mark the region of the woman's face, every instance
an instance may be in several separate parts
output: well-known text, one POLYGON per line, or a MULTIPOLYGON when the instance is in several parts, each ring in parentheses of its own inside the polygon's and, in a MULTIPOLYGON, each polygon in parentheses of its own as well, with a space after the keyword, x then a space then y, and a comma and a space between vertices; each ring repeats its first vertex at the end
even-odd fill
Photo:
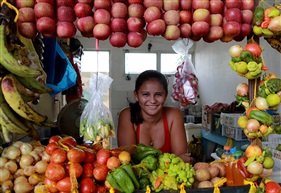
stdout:
POLYGON ((162 85, 156 80, 149 80, 147 81, 146 81, 142 84, 137 93, 135 91, 135 98, 138 102, 139 100, 139 104, 142 110, 143 111, 148 114, 151 115, 158 113, 162 108, 163 107, 166 100, 167 94, 164 89, 162 85))

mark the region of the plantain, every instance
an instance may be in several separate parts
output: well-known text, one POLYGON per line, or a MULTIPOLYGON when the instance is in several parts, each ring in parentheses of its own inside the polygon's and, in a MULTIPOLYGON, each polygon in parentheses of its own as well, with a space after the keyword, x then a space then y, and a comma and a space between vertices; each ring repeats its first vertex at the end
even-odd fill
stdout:
POLYGON ((277 50, 277 51, 281 53, 281 43, 278 39, 270 38, 265 38, 265 40, 269 43, 271 47, 277 50))
POLYGON ((9 51, 7 48, 7 42, 6 38, 5 25, 0 25, 0 51, 1 49, 0 56, 0 64, 6 69, 12 73, 22 77, 37 77, 42 74, 40 70, 33 69, 28 66, 22 65, 19 63, 9 51))
POLYGON ((12 141, 9 131, 5 128, 7 127, 3 127, 1 124, 1 126, 3 137, 6 143, 8 143, 12 141))
POLYGON ((44 121, 48 118, 47 117, 42 115, 36 111, 26 102, 24 100, 21 95, 17 89, 15 81, 15 77, 11 74, 9 74, 5 76, 4 75, 1 85, 2 92, 6 101, 9 105, 17 114, 26 119, 31 121, 39 123, 44 121))

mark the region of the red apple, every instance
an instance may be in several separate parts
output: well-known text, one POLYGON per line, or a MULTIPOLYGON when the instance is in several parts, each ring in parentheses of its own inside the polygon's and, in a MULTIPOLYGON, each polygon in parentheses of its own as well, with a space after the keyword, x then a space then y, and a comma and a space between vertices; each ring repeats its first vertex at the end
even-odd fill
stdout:
POLYGON ((200 8, 205 9, 209 9, 210 6, 209 1, 210 0, 192 0, 192 9, 195 10, 200 8))
POLYGON ((242 10, 249 10, 253 11, 255 6, 254 3, 255 5, 254 0, 242 0, 242 10))
POLYGON ((203 37, 199 36, 195 35, 196 34, 191 34, 190 39, 193 41, 198 41, 203 37))
POLYGON ((168 25, 166 28, 165 32, 162 35, 165 39, 170 41, 171 40, 175 40, 179 39, 181 34, 180 31, 179 27, 176 25, 168 25))
POLYGON ((37 34, 37 30, 35 22, 17 22, 18 30, 21 35, 26 38, 32 39, 35 38, 37 34))
POLYGON ((144 14, 145 9, 144 5, 140 4, 130 4, 128 7, 128 16, 131 17, 137 17, 142 18, 144 14))
POLYGON ((109 11, 105 9, 97 9, 96 11, 95 9, 94 15, 94 19, 96 23, 100 23, 109 25, 111 20, 111 15, 109 11))
POLYGON ((188 38, 190 37, 192 33, 191 29, 191 25, 188 23, 184 23, 179 26, 181 36, 180 34, 181 39, 182 38, 188 38))
POLYGON ((56 0, 56 6, 57 8, 61 6, 67 6, 73 8, 75 6, 76 2, 75 0, 56 0))
POLYGON ((79 4, 80 3, 93 4, 93 1, 95 0, 77 0, 79 4))
POLYGON ((179 10, 180 6, 179 0, 163 0, 163 7, 164 11, 173 10, 179 10))
POLYGON ((110 11, 111 7, 111 0, 94 0, 94 8, 97 9, 105 9, 109 11, 110 11))
POLYGON ((241 30, 241 25, 238 23, 234 21, 228 21, 230 22, 226 22, 223 26, 223 30, 225 35, 230 37, 234 37, 238 35, 239 35, 239 34, 241 30))
POLYGON ((155 20, 162 18, 162 13, 160 9, 158 7, 152 6, 153 7, 149 7, 145 10, 144 14, 144 18, 147 23, 149 23, 155 20))
POLYGON ((180 0, 180 10, 185 10, 190 11, 192 6, 192 0, 180 0))
POLYGON ((63 21, 62 22, 58 22, 57 27, 57 36, 60 38, 69 38, 73 37, 76 33, 76 29, 75 25, 71 22, 67 22, 63 21))
POLYGON ((190 11, 185 10, 181 10, 179 13, 180 17, 180 23, 182 24, 186 23, 191 24, 192 20, 192 12, 190 11))
POLYGON ((112 0, 113 3, 119 2, 123 3, 127 3, 127 0, 112 0))
POLYGON ((128 3, 131 4, 143 4, 143 0, 128 0, 128 3))
POLYGON ((242 7, 242 0, 225 0, 225 4, 226 8, 230 9, 231 8, 236 8, 241 9, 242 7))
POLYGON ((144 24, 142 19, 140 18, 134 17, 130 17, 129 19, 128 17, 127 24, 128 30, 131 32, 141 32, 139 31, 143 28, 144 24))
POLYGON ((200 21, 204 21, 208 23, 210 23, 210 13, 208 9, 198 8, 200 9, 196 9, 193 13, 193 22, 200 21))
POLYGON ((227 22, 230 21, 236 21, 237 23, 241 23, 242 21, 242 13, 240 9, 236 8, 230 8, 226 10, 224 16, 224 17, 227 22))
POLYGON ((144 0, 144 2, 143 3, 146 8, 154 6, 159 8, 160 9, 164 8, 163 7, 163 0, 144 0))
POLYGON ((225 43, 230 42, 234 39, 233 38, 232 36, 228 36, 224 35, 220 40, 220 41, 225 43))
POLYGON ((94 37, 98 39, 99 40, 104 40, 108 39, 108 38, 111 34, 111 30, 109 26, 106 24, 98 23, 100 24, 96 24, 93 29, 93 33, 94 37))
POLYGON ((178 25, 180 21, 180 16, 178 11, 174 10, 169 10, 165 12, 163 16, 164 22, 165 20, 166 25, 178 25))
POLYGON ((222 26, 223 18, 224 17, 220 14, 211 14, 210 17, 210 26, 222 26))
POLYGON ((132 47, 136 48, 141 46, 143 42, 143 37, 141 33, 139 32, 129 32, 127 36, 127 44, 131 47, 132 47))
POLYGON ((121 32, 126 33, 128 31, 127 26, 127 21, 125 19, 121 18, 113 18, 110 24, 110 27, 113 32, 121 32))
POLYGON ((242 10, 242 23, 244 23, 251 24, 253 19, 253 15, 254 17, 253 11, 249 10, 242 10))
POLYGON ((111 16, 114 18, 125 18, 127 15, 127 5, 124 3, 118 2, 113 4, 112 3, 111 12, 111 16))
POLYGON ((38 31, 39 32, 43 34, 54 34, 56 30, 56 23, 52 18, 48 17, 42 17, 38 19, 36 23, 36 27, 38 31))
POLYGON ((146 29, 147 27, 147 33, 150 35, 154 36, 158 36, 160 35, 165 31, 166 27, 165 21, 162 19, 157 19, 147 24, 146 29))
POLYGON ((42 17, 49 17, 53 19, 55 18, 55 12, 53 6, 51 4, 43 2, 39 2, 41 3, 37 3, 34 7, 34 11, 36 19, 38 19, 42 17))
POLYGON ((88 16, 91 16, 92 14, 92 8, 89 4, 83 3, 77 3, 74 7, 74 11, 77 17, 80 18, 88 16))
POLYGON ((15 3, 16 7, 19 9, 24 7, 28 7, 33 8, 35 4, 35 0, 16 0, 15 3))
POLYGON ((125 46, 127 42, 127 35, 125 33, 121 32, 114 32, 116 33, 112 33, 109 40, 111 45, 114 47, 116 47, 120 48, 125 46))
POLYGON ((76 24, 77 27, 80 32, 83 33, 84 31, 84 33, 88 32, 93 33, 93 29, 95 25, 95 22, 93 17, 91 16, 88 16, 84 17, 77 19, 76 24))
POLYGON ((91 38, 95 37, 93 35, 93 31, 89 31, 91 32, 81 32, 81 35, 84 37, 91 38))
POLYGON ((74 11, 73 8, 66 6, 60 6, 57 10, 57 20, 60 21, 74 22, 76 20, 76 16, 74 11))
POLYGON ((209 23, 208 23, 204 21, 196 21, 198 22, 194 22, 191 27, 192 31, 192 34, 195 34, 197 36, 202 37, 208 34, 209 33, 209 29, 210 27, 209 23))
POLYGON ((221 39, 224 35, 223 30, 221 26, 211 26, 210 29, 209 33, 205 36, 203 38, 204 41, 210 43, 221 39))
POLYGON ((210 3, 210 13, 213 14, 222 14, 224 10, 224 5, 223 1, 219 0, 211 0, 210 3))
POLYGON ((29 7, 24 7, 19 9, 18 22, 35 22, 35 16, 34 9, 29 7))
POLYGON ((252 28, 251 24, 243 23, 241 26, 241 32, 239 32, 243 35, 242 36, 246 37, 250 35, 252 32, 252 28))

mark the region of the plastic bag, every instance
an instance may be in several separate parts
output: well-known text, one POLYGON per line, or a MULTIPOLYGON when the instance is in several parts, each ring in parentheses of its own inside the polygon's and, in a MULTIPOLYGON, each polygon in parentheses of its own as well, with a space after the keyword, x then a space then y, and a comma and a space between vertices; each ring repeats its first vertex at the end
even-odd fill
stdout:
POLYGON ((102 100, 102 96, 107 92, 113 80, 108 76, 101 73, 93 74, 93 75, 90 79, 88 92, 91 94, 91 98, 85 107, 82 113, 80 120, 80 132, 84 137, 85 139, 93 141, 94 144, 98 143, 102 143, 104 148, 108 148, 110 143, 110 138, 115 136, 113 120, 112 115, 110 111, 107 106, 103 104, 102 100))
POLYGON ((171 95, 173 100, 180 102, 181 106, 186 106, 189 104, 196 104, 196 100, 198 92, 198 79, 195 74, 195 71, 194 66, 191 60, 188 55, 188 53, 189 49, 193 46, 193 42, 189 39, 181 39, 176 42, 172 47, 176 53, 182 56, 180 61, 180 65, 177 68, 177 72, 175 73, 175 77, 173 87, 173 91, 171 95))

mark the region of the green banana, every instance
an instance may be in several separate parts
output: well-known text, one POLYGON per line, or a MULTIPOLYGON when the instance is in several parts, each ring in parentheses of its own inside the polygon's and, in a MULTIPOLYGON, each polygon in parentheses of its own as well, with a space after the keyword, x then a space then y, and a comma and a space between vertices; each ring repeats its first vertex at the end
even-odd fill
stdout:
POLYGON ((9 131, 8 131, 5 126, 4 128, 2 124, 1 126, 3 137, 6 143, 8 143, 12 141, 12 139, 11 139, 9 131))
POLYGON ((5 25, 0 25, 0 51, 1 49, 0 56, 0 64, 10 72, 19 76, 26 77, 36 77, 43 73, 41 73, 41 71, 33 69, 27 66, 19 64, 17 60, 14 57, 9 51, 7 48, 6 43, 7 45, 6 38, 5 25))
POLYGON ((14 76, 11 74, 7 74, 9 75, 4 76, 2 80, 1 85, 2 92, 6 101, 13 110, 22 117, 33 122, 40 122, 38 123, 45 121, 47 117, 42 115, 33 109, 29 104, 24 101, 19 92, 17 89, 14 76))

